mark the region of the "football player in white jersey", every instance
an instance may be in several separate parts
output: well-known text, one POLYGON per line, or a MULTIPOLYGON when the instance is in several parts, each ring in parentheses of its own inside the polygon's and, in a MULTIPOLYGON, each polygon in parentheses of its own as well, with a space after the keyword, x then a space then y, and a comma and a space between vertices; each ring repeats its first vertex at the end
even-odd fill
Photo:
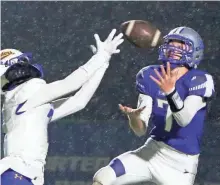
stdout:
POLYGON ((0 70, 2 82, 2 91, 4 98, 2 111, 3 131, 5 135, 4 142, 4 157, 0 162, 1 185, 44 185, 44 171, 45 161, 48 150, 48 139, 47 128, 49 123, 60 119, 83 109, 87 104, 93 95, 100 83, 107 68, 108 68, 110 59, 112 55, 121 52, 117 48, 123 41, 122 34, 115 36, 116 31, 114 28, 105 41, 103 43, 97 34, 94 35, 96 42, 96 52, 87 63, 81 66, 64 79, 47 84, 43 78, 42 68, 39 65, 30 63, 31 58, 30 54, 21 52, 14 49, 5 49, 1 51, 1 61, 0 70), (79 91, 74 95, 66 98, 60 98, 77 90, 79 91))

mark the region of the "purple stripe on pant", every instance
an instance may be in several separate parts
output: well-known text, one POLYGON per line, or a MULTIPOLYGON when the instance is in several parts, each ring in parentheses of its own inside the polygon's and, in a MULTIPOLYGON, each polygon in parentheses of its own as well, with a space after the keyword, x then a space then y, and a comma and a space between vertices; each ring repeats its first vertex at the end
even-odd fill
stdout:
POLYGON ((116 177, 119 177, 125 174, 125 169, 123 164, 120 160, 116 158, 115 160, 114 158, 114 160, 110 162, 110 166, 114 171, 116 175, 116 177))
POLYGON ((33 182, 32 184, 31 179, 24 176, 19 173, 17 173, 17 172, 10 169, 6 171, 1 175, 1 185, 33 185, 33 182))

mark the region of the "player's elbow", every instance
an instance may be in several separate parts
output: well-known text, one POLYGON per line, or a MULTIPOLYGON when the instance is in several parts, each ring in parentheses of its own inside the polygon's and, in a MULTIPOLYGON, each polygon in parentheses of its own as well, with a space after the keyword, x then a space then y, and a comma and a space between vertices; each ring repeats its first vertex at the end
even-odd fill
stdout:
POLYGON ((78 111, 81 111, 82 110, 87 106, 88 102, 80 102, 77 107, 78 107, 78 111))
POLYGON ((147 130, 145 126, 143 124, 142 126, 136 127, 132 129, 134 132, 136 136, 141 137, 145 135, 146 134, 146 130, 147 130))
POLYGON ((146 131, 146 127, 143 121, 139 119, 129 119, 129 124, 131 128, 132 129, 136 136, 140 137, 144 135, 145 135, 146 131))
POLYGON ((192 118, 193 117, 189 116, 175 115, 174 118, 175 116, 175 120, 176 120, 178 125, 182 127, 187 127, 185 126, 189 125, 192 120, 192 118))
POLYGON ((177 121, 178 125, 182 127, 186 127, 190 122, 186 121, 188 122, 184 121, 183 122, 181 121, 177 121))
POLYGON ((135 135, 139 137, 141 137, 145 135, 146 134, 146 130, 142 130, 144 129, 140 130, 134 130, 135 135))

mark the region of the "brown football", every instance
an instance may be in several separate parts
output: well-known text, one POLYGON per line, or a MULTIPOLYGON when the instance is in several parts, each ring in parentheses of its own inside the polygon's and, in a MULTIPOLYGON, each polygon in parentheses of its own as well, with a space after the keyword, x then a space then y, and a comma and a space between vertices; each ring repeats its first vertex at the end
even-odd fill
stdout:
POLYGON ((155 47, 161 44, 162 42, 162 35, 160 30, 155 26, 149 22, 148 21, 140 20, 131 20, 121 24, 121 28, 122 32, 127 40, 136 46, 140 48, 150 48, 155 47))

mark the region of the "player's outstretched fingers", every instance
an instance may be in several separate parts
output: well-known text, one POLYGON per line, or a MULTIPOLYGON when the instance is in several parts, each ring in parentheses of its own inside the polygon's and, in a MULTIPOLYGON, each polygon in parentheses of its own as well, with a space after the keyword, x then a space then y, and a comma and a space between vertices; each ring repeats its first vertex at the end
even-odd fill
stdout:
POLYGON ((101 42, 100 38, 98 34, 94 34, 94 37, 96 41, 96 45, 99 46, 101 42))
POLYGON ((118 105, 120 110, 124 113, 125 113, 125 109, 123 105, 119 104, 118 105))
POLYGON ((162 83, 163 79, 163 78, 160 74, 157 69, 154 69, 155 72, 157 76, 162 83))
POLYGON ((134 109, 130 108, 131 107, 124 106, 120 104, 119 103, 119 108, 123 113, 127 114, 131 113, 134 109))
POLYGON ((114 51, 114 54, 116 54, 120 53, 120 49, 118 49, 114 51))
POLYGON ((146 107, 145 105, 144 107, 139 108, 135 111, 138 113, 141 113, 146 107))
POLYGON ((151 75, 150 74, 150 78, 159 86, 163 85, 162 84, 161 82, 151 75))
POLYGON ((116 50, 115 49, 114 54, 120 53, 120 49, 117 49, 117 47, 123 43, 124 39, 120 38, 124 35, 120 36, 118 39, 114 39, 113 42, 115 46, 116 50))
POLYGON ((97 50, 97 48, 93 45, 91 45, 89 46, 93 54, 96 54, 97 50))
POLYGON ((117 46, 118 46, 123 43, 124 39, 119 39, 121 40, 117 40, 116 45, 117 46))
POLYGON ((177 81, 179 73, 179 70, 175 71, 172 75, 172 71, 171 73, 171 77, 176 81, 177 81))
POLYGON ((113 39, 116 32, 116 29, 113 29, 107 38, 106 41, 107 42, 111 41, 113 39))
POLYGON ((166 78, 167 76, 166 72, 163 65, 160 65, 161 70, 163 78, 166 78))
POLYGON ((114 42, 118 42, 121 38, 122 40, 123 34, 122 33, 118 34, 113 40, 114 42))
POLYGON ((171 75, 170 62, 167 62, 167 67, 166 71, 168 76, 170 77, 171 75))

